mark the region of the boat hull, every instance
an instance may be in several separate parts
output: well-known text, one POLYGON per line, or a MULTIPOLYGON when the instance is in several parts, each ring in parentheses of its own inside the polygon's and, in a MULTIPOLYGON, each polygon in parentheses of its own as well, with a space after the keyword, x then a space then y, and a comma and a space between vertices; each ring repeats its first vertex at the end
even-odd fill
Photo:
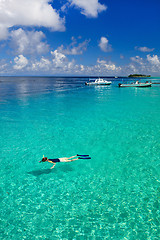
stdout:
POLYGON ((110 82, 102 83, 98 83, 92 82, 94 83, 90 82, 87 82, 84 84, 89 85, 110 85, 112 83, 110 82))
POLYGON ((137 84, 119 84, 119 87, 151 87, 152 85, 152 83, 141 83, 137 84))

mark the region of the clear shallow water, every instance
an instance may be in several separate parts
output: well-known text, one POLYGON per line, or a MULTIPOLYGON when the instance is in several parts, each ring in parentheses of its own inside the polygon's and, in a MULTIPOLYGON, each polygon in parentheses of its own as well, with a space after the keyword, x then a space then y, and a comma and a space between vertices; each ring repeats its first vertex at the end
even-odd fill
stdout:
POLYGON ((82 78, 4 78, 0 77, 0 149, 1 153, 0 172, 1 212, 0 216, 1 234, 2 239, 143 239, 159 239, 160 233, 160 129, 160 85, 154 85, 150 88, 143 89, 129 88, 124 89, 116 87, 120 80, 114 81, 111 86, 91 87, 83 85, 86 79, 82 78), (58 163, 52 171, 51 164, 37 162, 42 159, 43 154, 49 158, 70 156, 77 154, 90 154, 92 160, 81 160, 69 163, 58 163))

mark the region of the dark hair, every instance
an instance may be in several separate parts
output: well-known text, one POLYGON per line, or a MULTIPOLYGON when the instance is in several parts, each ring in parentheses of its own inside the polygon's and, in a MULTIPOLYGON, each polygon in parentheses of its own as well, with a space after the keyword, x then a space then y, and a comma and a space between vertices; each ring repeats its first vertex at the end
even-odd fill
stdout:
POLYGON ((47 157, 43 157, 41 161, 43 162, 47 161, 47 157))

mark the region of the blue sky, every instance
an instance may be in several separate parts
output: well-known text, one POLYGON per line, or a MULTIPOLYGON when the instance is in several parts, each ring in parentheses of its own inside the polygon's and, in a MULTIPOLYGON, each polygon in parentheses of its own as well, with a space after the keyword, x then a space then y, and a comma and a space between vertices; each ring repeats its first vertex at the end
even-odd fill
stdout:
POLYGON ((160 0, 73 0, 56 0, 52 1, 44 0, 0 0, 0 75, 82 75, 126 76, 135 73, 150 74, 153 76, 160 76, 160 0))

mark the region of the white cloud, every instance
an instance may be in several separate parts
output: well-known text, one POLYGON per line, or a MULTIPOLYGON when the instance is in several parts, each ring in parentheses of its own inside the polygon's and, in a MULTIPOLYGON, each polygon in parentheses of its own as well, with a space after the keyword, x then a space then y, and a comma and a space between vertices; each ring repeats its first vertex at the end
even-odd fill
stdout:
POLYGON ((143 58, 138 57, 140 56, 137 56, 129 58, 134 62, 138 63, 142 65, 143 65, 143 58))
POLYGON ((156 55, 151 56, 149 53, 146 58, 142 58, 138 56, 135 57, 131 57, 132 63, 127 66, 126 65, 126 70, 129 69, 130 69, 130 72, 134 73, 138 73, 151 74, 152 76, 152 73, 156 73, 160 74, 160 60, 158 56, 156 55))
POLYGON ((7 39, 9 34, 8 31, 7 26, 3 25, 0 23, 0 40, 7 39))
POLYGON ((72 43, 68 46, 67 47, 65 50, 64 45, 61 45, 58 49, 58 51, 67 55, 79 55, 83 54, 84 51, 86 51, 88 44, 90 40, 86 40, 81 43, 78 44, 76 39, 73 36, 72 39, 72 43))
POLYGON ((10 27, 17 26, 36 26, 41 27, 41 26, 49 28, 53 31, 63 31, 65 30, 64 23, 64 19, 61 18, 56 10, 52 8, 51 4, 49 4, 50 0, 0 0, 0 40, 5 39, 8 37, 8 30, 10 27))
POLYGON ((77 65, 74 60, 70 61, 65 55, 61 53, 56 49, 55 51, 51 51, 51 56, 52 58, 50 59, 43 57, 42 56, 40 60, 32 60, 27 68, 27 71, 36 73, 43 73, 47 71, 47 73, 52 74, 54 74, 71 73, 69 74, 73 73, 82 72, 83 70, 83 65, 77 65))
POLYGON ((2 59, 1 61, 0 59, 0 73, 4 73, 7 72, 8 67, 8 63, 7 65, 6 60, 2 59))
POLYGON ((55 68, 64 67, 66 65, 67 59, 65 55, 59 52, 57 51, 59 50, 54 50, 56 51, 51 51, 52 57, 53 55, 53 59, 52 62, 53 60, 53 65, 55 68))
POLYGON ((30 70, 35 71, 43 71, 41 70, 45 71, 49 71, 51 69, 52 65, 52 64, 49 59, 42 57, 41 57, 40 61, 34 61, 31 66, 30 70))
POLYGON ((129 65, 125 66, 123 70, 127 75, 131 73, 131 74, 139 72, 139 71, 134 64, 130 63, 129 65))
POLYGON ((56 73, 56 74, 60 72, 61 73, 71 73, 69 74, 78 73, 82 73, 84 71, 84 67, 81 63, 80 65, 76 64, 75 65, 75 60, 73 59, 70 61, 64 54, 60 52, 56 49, 55 51, 51 51, 51 54, 53 58, 52 60, 51 71, 52 73, 56 73))
POLYGON ((101 37, 99 44, 99 48, 100 47, 102 51, 107 52, 108 52, 112 51, 112 47, 109 43, 109 40, 105 37, 101 37))
POLYGON ((80 9, 81 10, 81 14, 85 15, 87 17, 96 18, 100 12, 105 11, 107 8, 107 6, 103 4, 99 3, 99 1, 97 0, 68 0, 71 4, 71 5, 76 7, 80 9))
POLYGON ((68 2, 67 2, 61 7, 61 11, 66 13, 71 4, 68 2))
POLYGON ((150 52, 154 51, 155 48, 141 47, 135 47, 136 50, 143 52, 150 52))
POLYGON ((148 63, 149 61, 151 64, 156 66, 160 66, 160 61, 157 55, 155 55, 151 56, 150 54, 148 55, 147 56, 148 63))
POLYGON ((22 55, 18 55, 20 56, 14 58, 15 65, 12 67, 16 70, 20 70, 26 67, 28 63, 28 62, 27 58, 22 55))
POLYGON ((156 55, 151 56, 149 53, 147 56, 147 60, 149 63, 150 68, 151 72, 159 73, 160 75, 160 58, 156 55))
POLYGON ((46 43, 41 41, 45 38, 45 37, 44 33, 40 31, 24 31, 23 29, 19 28, 19 29, 11 31, 10 35, 11 39, 11 45, 13 48, 16 54, 41 54, 46 53, 49 49, 49 45, 46 43))
POLYGON ((144 58, 137 56, 131 58, 131 62, 123 66, 119 66, 113 62, 98 58, 96 63, 93 65, 85 65, 76 63, 75 59, 71 59, 64 54, 60 52, 56 49, 56 50, 52 51, 48 57, 43 57, 43 56, 39 59, 31 59, 27 58, 22 55, 15 57, 13 62, 0 61, 0 73, 7 74, 17 74, 22 71, 27 74, 42 74, 47 73, 48 75, 52 74, 59 75, 63 74, 68 75, 66 74, 73 75, 91 75, 89 76, 98 75, 105 75, 112 76, 116 75, 121 76, 126 76, 132 73, 150 74, 155 76, 160 75, 160 57, 156 55, 150 56, 152 55, 148 55, 144 58))
POLYGON ((148 72, 149 67, 146 62, 146 59, 142 58, 139 56, 134 56, 136 57, 132 57, 129 59, 133 62, 129 63, 126 67, 125 66, 126 72, 130 71, 130 73, 144 73, 144 74, 148 72))
POLYGON ((98 57, 97 61, 98 65, 101 69, 104 69, 102 70, 108 72, 108 71, 112 72, 112 71, 117 73, 118 72, 121 70, 121 67, 116 67, 116 65, 110 61, 106 62, 108 61, 102 60, 101 61, 98 57))

